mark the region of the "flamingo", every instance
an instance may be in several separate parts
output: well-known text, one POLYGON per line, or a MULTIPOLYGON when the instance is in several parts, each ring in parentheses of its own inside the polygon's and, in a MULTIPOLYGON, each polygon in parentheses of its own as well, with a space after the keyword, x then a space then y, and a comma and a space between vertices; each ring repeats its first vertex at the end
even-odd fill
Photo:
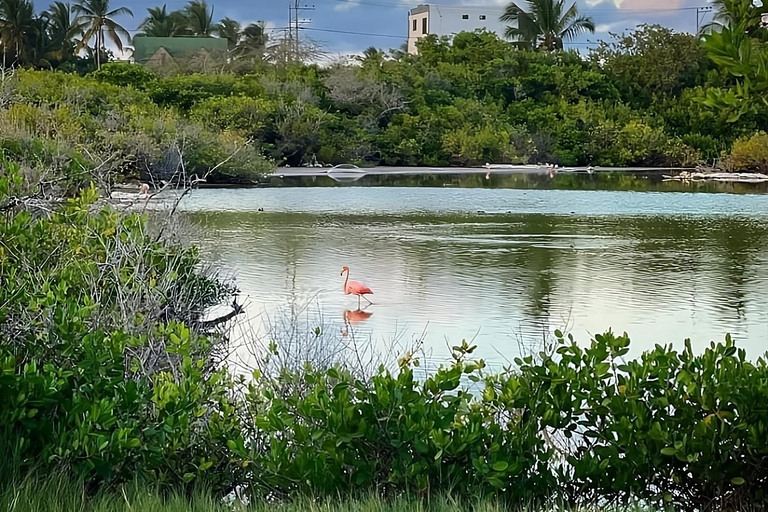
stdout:
POLYGON ((142 183, 140 186, 140 196, 145 197, 149 196, 148 195, 149 189, 149 185, 145 183, 142 183))
POLYGON ((368 294, 373 294, 373 291, 368 287, 357 281, 349 281, 349 276, 350 270, 348 266, 344 266, 340 275, 344 275, 345 271, 347 274, 344 286, 344 294, 347 295, 352 294, 358 296, 358 309, 360 309, 360 297, 364 298, 370 305, 372 302, 364 296, 368 294))

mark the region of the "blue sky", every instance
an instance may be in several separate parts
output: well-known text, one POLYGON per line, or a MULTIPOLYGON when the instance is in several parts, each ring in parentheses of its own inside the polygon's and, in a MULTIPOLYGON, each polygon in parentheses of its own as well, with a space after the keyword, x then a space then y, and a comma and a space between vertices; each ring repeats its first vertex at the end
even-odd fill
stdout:
MULTIPOLYGON (((302 13, 302 17, 311 20, 301 34, 320 42, 329 53, 337 55, 357 53, 370 46, 374 46, 386 49, 399 47, 405 39, 408 9, 421 2, 410 0, 303 0, 303 5, 314 6, 314 10, 302 13)), ((708 6, 708 0, 577 0, 580 13, 592 16, 598 28, 597 34, 581 37, 574 46, 582 50, 589 48, 589 43, 608 36, 608 32, 622 32, 644 23, 656 23, 682 31, 694 32, 696 27, 696 7, 708 6)), ((216 20, 228 16, 245 23, 264 20, 274 36, 278 37, 287 23, 289 2, 285 0, 208 0, 214 7, 216 20)), ((164 3, 151 0, 112 0, 115 6, 124 4, 133 10, 135 17, 120 20, 127 29, 135 29, 146 16, 146 8, 164 3)), ((503 0, 434 0, 438 5, 486 5, 498 8, 507 2, 503 0)), ((166 0, 169 10, 182 8, 187 0, 166 0)), ((711 18, 711 14, 706 14, 706 22, 711 18)))

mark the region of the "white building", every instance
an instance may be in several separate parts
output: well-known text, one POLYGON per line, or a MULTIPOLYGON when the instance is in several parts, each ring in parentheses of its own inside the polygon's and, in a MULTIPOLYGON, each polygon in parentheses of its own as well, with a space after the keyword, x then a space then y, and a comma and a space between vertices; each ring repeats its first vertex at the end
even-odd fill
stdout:
POLYGON ((432 34, 440 36, 451 36, 463 31, 473 31, 477 29, 484 29, 497 34, 502 38, 507 25, 498 20, 504 11, 504 6, 440 6, 432 4, 423 4, 410 9, 408 19, 408 53, 417 54, 416 42, 427 35, 432 34))

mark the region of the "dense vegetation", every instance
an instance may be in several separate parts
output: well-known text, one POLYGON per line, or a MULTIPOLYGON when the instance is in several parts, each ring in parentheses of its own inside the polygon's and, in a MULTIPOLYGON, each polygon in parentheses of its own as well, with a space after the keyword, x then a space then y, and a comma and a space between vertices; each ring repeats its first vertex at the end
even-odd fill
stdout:
POLYGON ((92 188, 50 212, 46 202, 34 202, 16 166, 5 162, 0 187, 4 217, 0 226, 0 300, 3 304, 0 335, 0 418, 3 482, 33 470, 39 475, 64 474, 84 481, 88 493, 135 481, 163 492, 190 493, 203 488, 215 499, 236 492, 252 499, 355 496, 446 495, 469 499, 493 496, 509 504, 616 502, 638 499, 683 510, 766 508, 768 473, 768 365, 763 358, 752 362, 728 340, 697 355, 660 345, 637 360, 625 360, 630 339, 609 333, 597 337, 585 348, 559 334, 553 350, 516 361, 514 367, 500 373, 485 372, 483 362, 470 359, 474 348, 465 343, 453 348, 453 362, 423 379, 417 378, 418 356, 407 353, 398 363, 367 372, 354 363, 306 361, 275 342, 249 377, 231 378, 226 369, 227 338, 219 323, 203 316, 209 306, 228 303, 237 291, 201 268, 196 252, 173 243, 162 232, 150 233, 141 216, 97 209, 92 188))
MULTIPOLYGON (((133 483, 152 490, 146 508, 201 493, 200 506, 234 495, 257 501, 304 498, 442 496, 465 501, 492 497, 504 505, 642 503, 681 510, 766 510, 768 501, 768 362, 751 360, 728 339, 698 355, 661 344, 637 359, 628 361, 629 339, 609 332, 582 346, 559 333, 551 349, 518 360, 502 373, 488 372, 467 343, 452 348, 453 363, 419 379, 417 353, 372 370, 344 361, 308 361, 276 342, 269 346, 250 375, 234 377, 226 366, 230 343, 225 323, 240 311, 233 286, 206 268, 195 250, 177 242, 166 224, 101 206, 97 190, 109 191, 116 181, 141 175, 167 180, 205 174, 210 180, 251 180, 277 163, 354 161, 396 164, 467 164, 488 161, 671 165, 714 158, 733 147, 729 165, 759 169, 768 119, 765 108, 765 33, 749 13, 724 21, 706 40, 646 26, 598 49, 587 59, 574 53, 520 50, 488 33, 459 34, 451 41, 426 38, 417 57, 369 51, 354 67, 257 62, 247 71, 161 76, 139 66, 111 63, 87 74, 23 68, 3 69, 0 91, 0 385, 0 503, 16 507, 22 494, 62 475, 62 500, 97 496, 106 511, 132 499, 118 490, 133 483), (213 319, 206 316, 211 307, 231 304, 233 313, 213 319)), ((111 11, 95 0, 80 7, 106 15, 87 15, 97 34, 111 11)), ((20 56, 23 37, 12 48, 20 56)))
MULTIPOLYGON (((228 34, 231 51, 214 73, 179 72, 160 75, 139 66, 111 63, 85 75, 22 68, 4 71, 0 100, 1 146, 9 156, 37 172, 55 170, 75 183, 94 178, 101 184, 149 175, 165 179, 183 167, 186 174, 203 174, 236 152, 235 157, 210 175, 210 181, 252 181, 274 165, 298 165, 315 162, 402 165, 469 165, 498 162, 617 166, 634 165, 667 166, 720 162, 727 169, 765 170, 768 165, 763 142, 768 125, 768 42, 759 18, 764 11, 745 0, 720 1, 719 25, 702 38, 648 25, 605 42, 585 56, 575 52, 553 51, 545 44, 535 51, 485 33, 462 33, 450 40, 430 37, 419 42, 419 56, 370 49, 354 63, 322 67, 274 57, 275 47, 258 28, 241 28, 226 19, 214 24, 211 6, 193 1, 184 10, 173 12, 153 8, 142 25, 147 34, 228 34)), ((6 44, 4 56, 29 68, 42 68, 19 38, 18 57, 6 44)), ((75 28, 100 21, 82 14, 70 20, 75 28)), ((66 44, 70 61, 77 45, 66 44)))

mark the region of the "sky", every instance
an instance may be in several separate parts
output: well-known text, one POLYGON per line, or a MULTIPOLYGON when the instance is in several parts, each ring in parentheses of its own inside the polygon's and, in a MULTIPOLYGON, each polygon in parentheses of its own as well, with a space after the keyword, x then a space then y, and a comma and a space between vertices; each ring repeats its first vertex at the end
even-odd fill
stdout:
MULTIPOLYGON (((315 8, 301 12, 300 17, 306 20, 300 35, 318 42, 331 56, 354 55, 371 46, 386 49, 399 47, 406 39, 408 10, 420 2, 416 0, 302 0, 301 5, 315 8)), ((644 23, 663 25, 679 31, 695 32, 697 16, 696 7, 707 7, 709 0, 576 0, 580 13, 591 16, 596 24, 597 33, 582 36, 570 46, 585 52, 596 40, 609 38, 609 32, 624 32, 644 23)), ((289 0, 208 0, 214 7, 214 16, 217 20, 227 16, 245 24, 257 21, 265 21, 272 37, 280 37, 288 24, 289 0)), ((162 5, 163 0, 112 0, 114 6, 124 5, 132 9, 134 16, 117 18, 125 28, 134 31, 145 17, 147 7, 162 5)), ((507 0, 435 0, 431 3, 445 6, 482 5, 500 9, 506 4, 507 0)), ((168 10, 180 9, 186 4, 186 0, 166 0, 168 10)), ((711 19, 712 13, 702 13, 700 17, 705 22, 711 19)))

